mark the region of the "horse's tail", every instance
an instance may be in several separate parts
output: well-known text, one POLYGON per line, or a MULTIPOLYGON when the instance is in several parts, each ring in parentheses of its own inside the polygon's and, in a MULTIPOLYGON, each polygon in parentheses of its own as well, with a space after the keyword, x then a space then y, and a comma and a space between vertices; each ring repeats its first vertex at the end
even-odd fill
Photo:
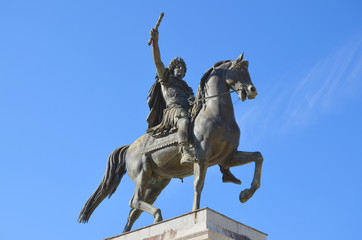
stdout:
POLYGON ((96 208, 106 197, 110 198, 117 188, 123 176, 126 172, 126 168, 125 157, 129 145, 125 145, 114 150, 108 158, 106 170, 103 178, 100 184, 96 190, 87 201, 82 209, 78 218, 78 222, 83 223, 87 223, 91 215, 96 208))

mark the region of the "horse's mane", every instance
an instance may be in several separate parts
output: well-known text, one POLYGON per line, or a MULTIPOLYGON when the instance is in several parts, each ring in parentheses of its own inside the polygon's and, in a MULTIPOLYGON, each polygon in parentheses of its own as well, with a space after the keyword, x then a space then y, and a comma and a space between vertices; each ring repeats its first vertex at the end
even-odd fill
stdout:
POLYGON ((193 123, 195 120, 198 114, 202 108, 205 102, 205 98, 204 100, 205 94, 205 87, 206 83, 210 76, 213 71, 218 67, 225 63, 233 61, 231 60, 227 60, 225 61, 220 61, 216 63, 209 69, 208 69, 202 77, 198 88, 195 100, 192 110, 191 115, 191 122, 193 123))

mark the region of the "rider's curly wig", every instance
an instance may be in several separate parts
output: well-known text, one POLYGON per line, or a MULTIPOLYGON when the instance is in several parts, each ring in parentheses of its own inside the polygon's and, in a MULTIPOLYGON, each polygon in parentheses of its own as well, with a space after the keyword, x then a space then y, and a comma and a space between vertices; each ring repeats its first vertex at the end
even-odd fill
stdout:
POLYGON ((178 64, 182 64, 185 70, 185 74, 187 70, 185 61, 180 57, 176 57, 170 62, 169 67, 169 71, 170 69, 171 73, 173 73, 174 67, 178 64))

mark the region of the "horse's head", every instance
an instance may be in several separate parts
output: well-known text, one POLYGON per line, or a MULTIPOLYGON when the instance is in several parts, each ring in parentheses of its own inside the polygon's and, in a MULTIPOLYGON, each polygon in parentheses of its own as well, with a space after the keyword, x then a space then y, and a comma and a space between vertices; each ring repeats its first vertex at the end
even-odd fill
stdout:
POLYGON ((253 84, 250 77, 248 70, 248 65, 249 65, 248 61, 244 60, 243 59, 243 53, 234 61, 232 61, 232 63, 229 67, 226 74, 226 82, 229 87, 238 93, 239 98, 243 101, 247 100, 246 99, 246 98, 253 99, 256 97, 257 93, 256 89, 253 84))

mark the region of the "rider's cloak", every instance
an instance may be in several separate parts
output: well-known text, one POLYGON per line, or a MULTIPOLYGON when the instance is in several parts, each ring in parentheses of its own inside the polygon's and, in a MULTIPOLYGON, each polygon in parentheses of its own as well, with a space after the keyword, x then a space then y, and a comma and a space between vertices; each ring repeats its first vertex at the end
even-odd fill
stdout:
POLYGON ((163 111, 166 107, 166 104, 164 99, 162 95, 161 86, 160 82, 156 81, 153 85, 149 91, 147 104, 148 103, 150 110, 150 112, 147 118, 148 126, 148 128, 151 128, 159 124, 162 120, 163 115, 163 111))

